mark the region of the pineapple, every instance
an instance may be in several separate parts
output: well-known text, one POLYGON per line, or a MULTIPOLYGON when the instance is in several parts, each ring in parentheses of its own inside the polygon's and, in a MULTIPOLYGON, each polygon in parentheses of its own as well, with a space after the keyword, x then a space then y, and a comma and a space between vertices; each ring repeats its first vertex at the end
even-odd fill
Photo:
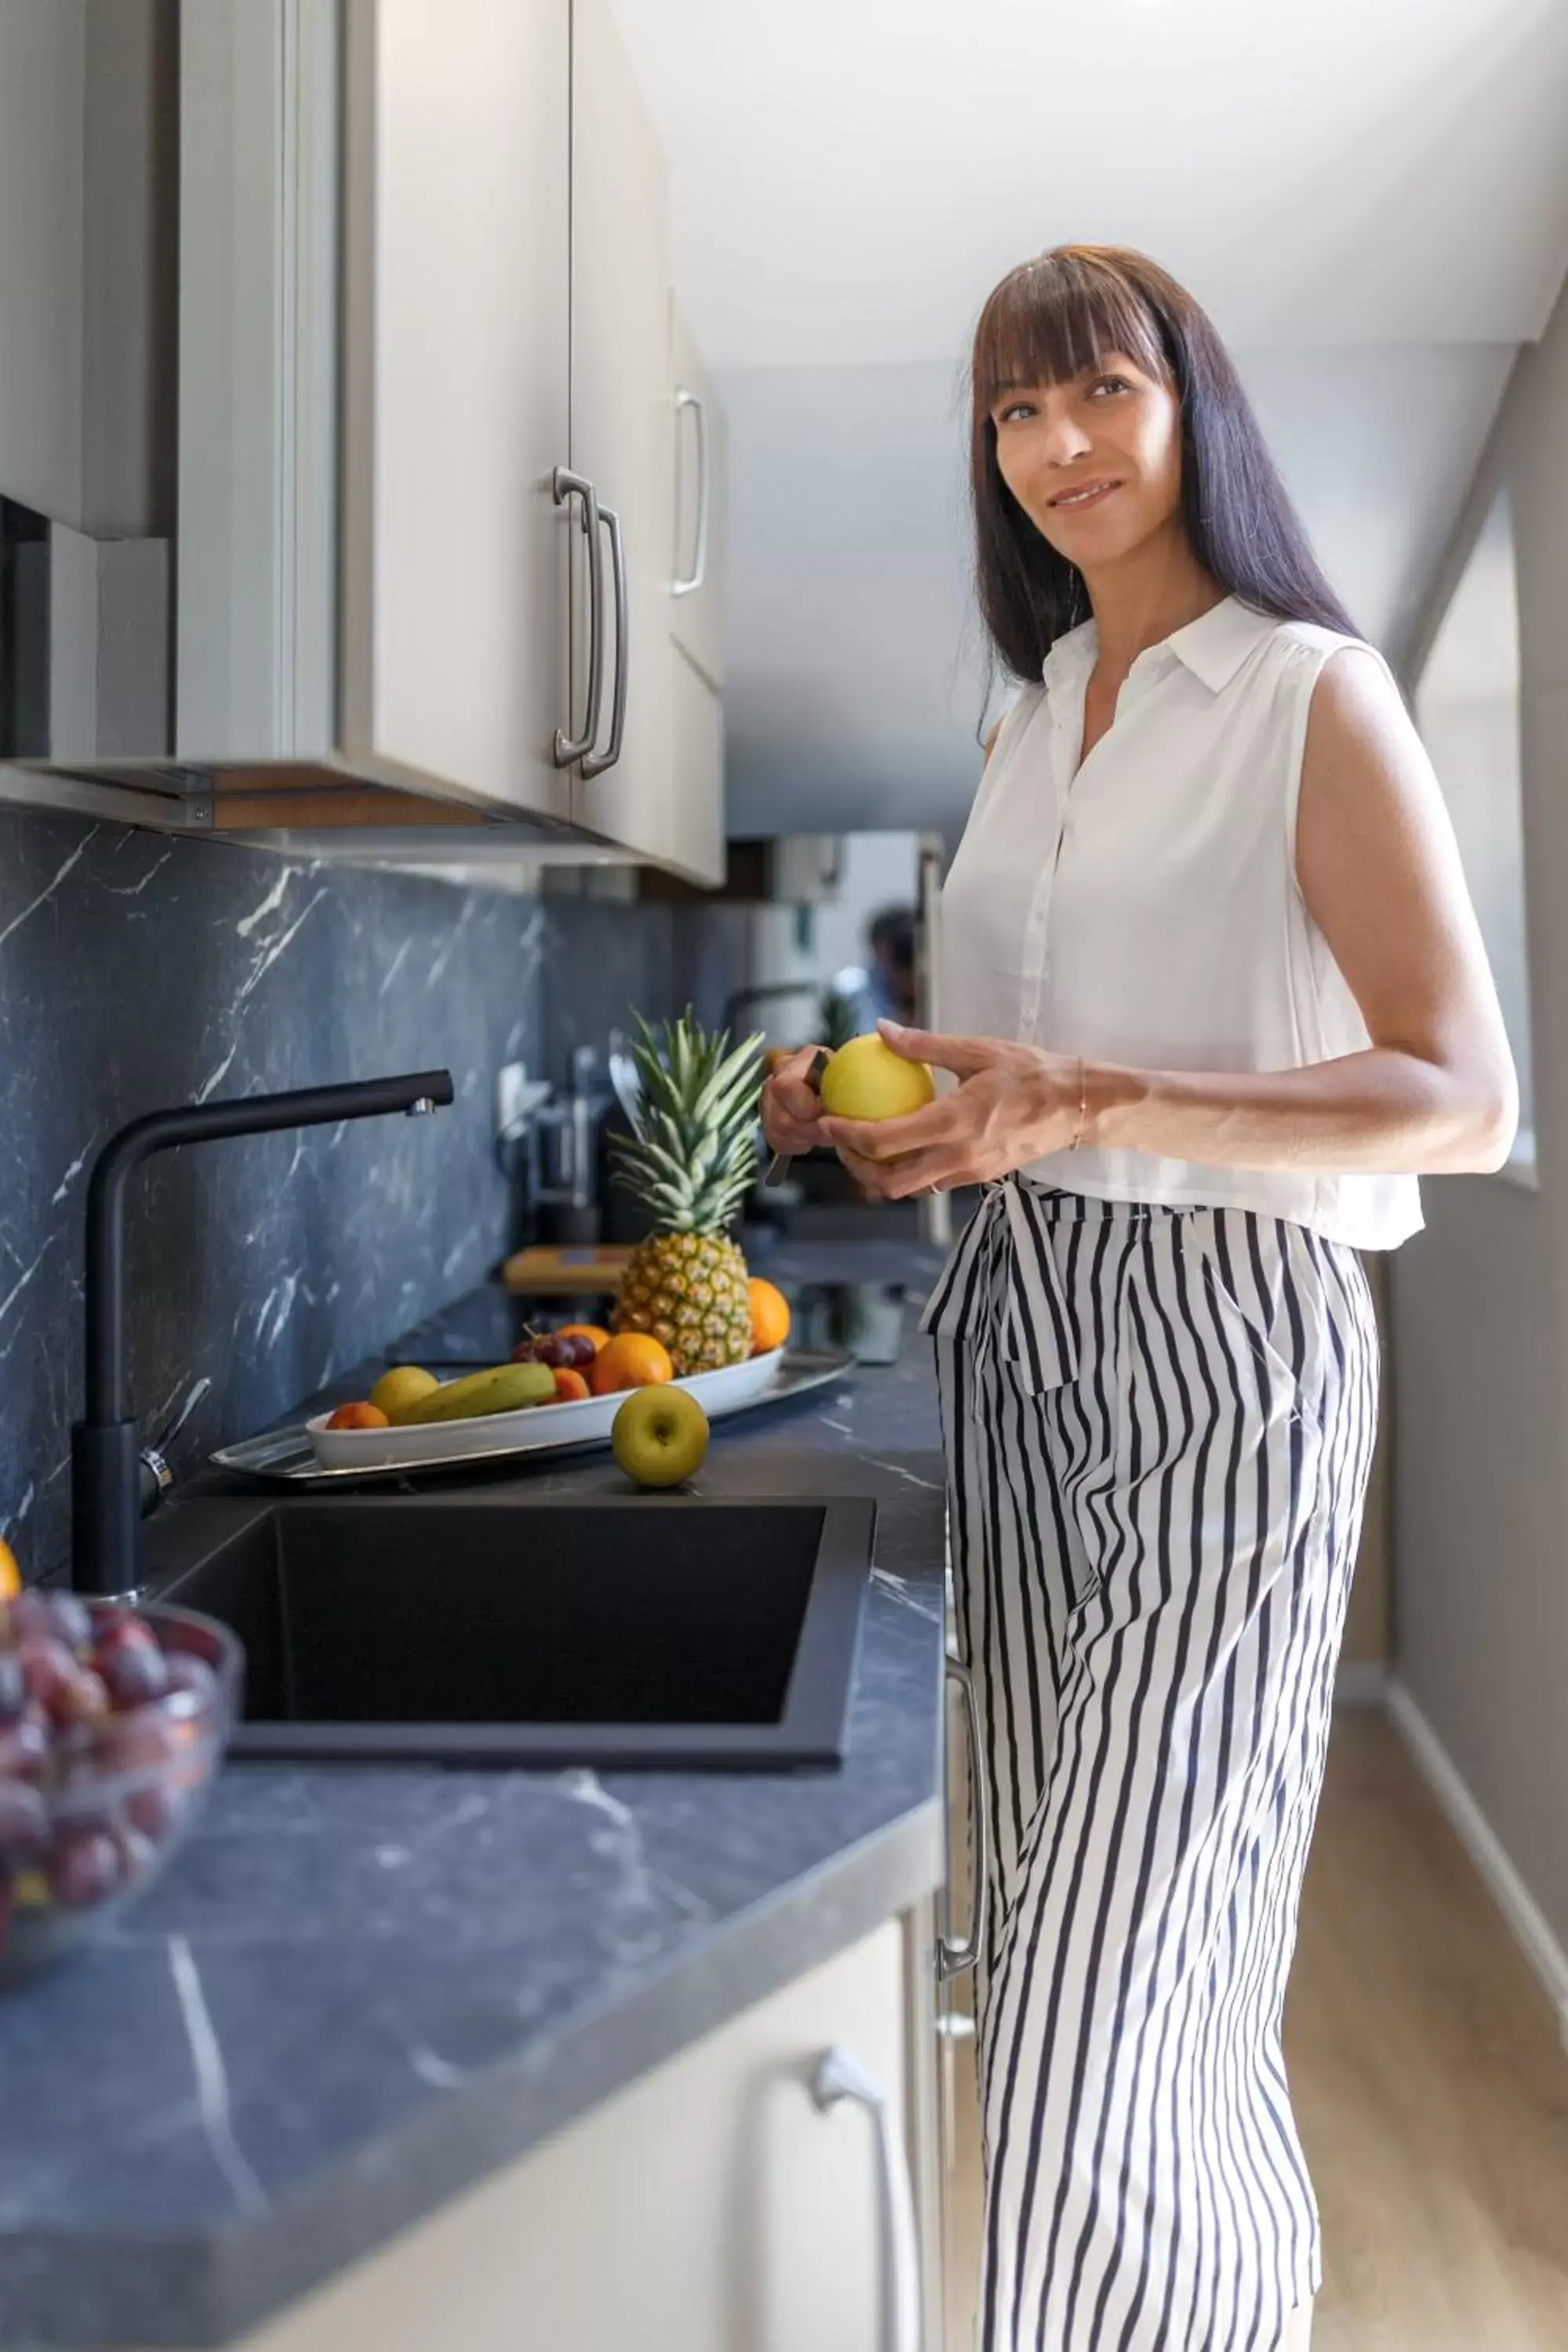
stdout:
POLYGON ((655 1231, 633 1251, 623 1278, 616 1320, 616 1331, 650 1333, 668 1348, 678 1376, 718 1369, 745 1360, 752 1346, 746 1261, 727 1232, 755 1171, 758 1106, 763 1072, 758 1034, 731 1050, 728 1032, 704 1033, 689 1010, 679 1021, 652 1028, 640 1020, 633 1052, 643 1087, 631 1137, 616 1143, 614 1180, 634 1193, 654 1219, 655 1231))

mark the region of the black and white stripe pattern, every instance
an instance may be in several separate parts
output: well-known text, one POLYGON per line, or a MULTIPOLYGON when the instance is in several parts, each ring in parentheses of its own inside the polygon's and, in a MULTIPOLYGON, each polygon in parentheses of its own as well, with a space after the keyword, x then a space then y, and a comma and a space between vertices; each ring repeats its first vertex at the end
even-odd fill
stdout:
POLYGON ((1242 1212, 1109 1203, 1011 1181, 988 1192, 927 1308, 938 1346, 961 1644, 980 1699, 994 1864, 991 1937, 980 1989, 986 2192, 982 2352, 1279 2352, 1288 2317, 1321 2283, 1317 2208, 1291 2116, 1279 2033, 1302 1875, 1321 1786, 1338 1654, 1375 1424, 1377 1341, 1369 1293, 1356 1255, 1299 1226, 1242 1212))

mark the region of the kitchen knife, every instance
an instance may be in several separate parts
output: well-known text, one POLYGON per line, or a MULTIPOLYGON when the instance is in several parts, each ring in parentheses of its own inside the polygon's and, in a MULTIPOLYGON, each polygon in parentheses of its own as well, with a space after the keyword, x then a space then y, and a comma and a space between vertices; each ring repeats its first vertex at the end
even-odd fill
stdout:
MULTIPOLYGON (((763 1189, 773 1187, 785 1181, 793 1160, 793 1155, 774 1152, 763 1180, 763 1189)), ((805 1074, 806 1082, 814 1091, 820 1091, 821 1081, 831 1057, 826 1048, 818 1048, 805 1074)))

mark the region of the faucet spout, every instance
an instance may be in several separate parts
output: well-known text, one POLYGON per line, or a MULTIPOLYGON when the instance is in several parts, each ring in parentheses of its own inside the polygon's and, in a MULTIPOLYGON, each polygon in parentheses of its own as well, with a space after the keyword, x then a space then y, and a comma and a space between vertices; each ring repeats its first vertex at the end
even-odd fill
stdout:
POLYGON ((132 1591, 138 1580, 141 1513, 137 1426, 128 1408, 125 1367, 124 1264, 125 1200, 129 1180, 151 1154, 176 1146, 371 1117, 418 1113, 452 1104, 455 1090, 449 1071, 434 1070, 367 1081, 180 1107, 152 1113, 130 1124, 112 1137, 96 1160, 87 1193, 85 1414, 72 1432, 73 1517, 73 1580, 79 1591, 100 1594, 132 1591))

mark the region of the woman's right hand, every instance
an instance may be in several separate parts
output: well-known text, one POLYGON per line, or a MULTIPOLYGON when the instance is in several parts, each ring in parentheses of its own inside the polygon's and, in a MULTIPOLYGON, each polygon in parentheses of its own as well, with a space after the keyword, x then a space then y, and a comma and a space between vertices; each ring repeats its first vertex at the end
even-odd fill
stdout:
POLYGON ((764 1085, 761 1100, 762 1123, 769 1149, 775 1153, 793 1156, 812 1150, 826 1141, 819 1130, 823 1107, 807 1076, 818 1048, 808 1045, 783 1056, 775 1063, 764 1085))

